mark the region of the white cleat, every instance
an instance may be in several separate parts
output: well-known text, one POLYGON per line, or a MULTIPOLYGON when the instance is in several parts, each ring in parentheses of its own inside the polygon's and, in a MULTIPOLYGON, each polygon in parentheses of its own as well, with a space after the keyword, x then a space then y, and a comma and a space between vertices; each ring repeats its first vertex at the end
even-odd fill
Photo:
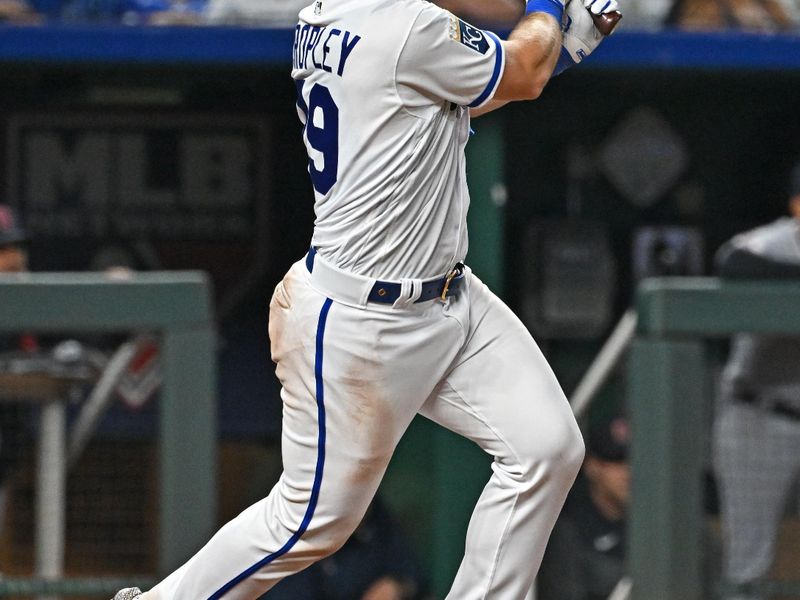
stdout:
POLYGON ((136 600, 142 597, 142 591, 138 588, 126 588, 121 590, 114 596, 113 600, 136 600))

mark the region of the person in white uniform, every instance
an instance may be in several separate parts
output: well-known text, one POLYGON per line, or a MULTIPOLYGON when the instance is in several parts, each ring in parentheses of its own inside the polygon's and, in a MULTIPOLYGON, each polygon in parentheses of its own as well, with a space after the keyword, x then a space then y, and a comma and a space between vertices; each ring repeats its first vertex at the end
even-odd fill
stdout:
POLYGON ((276 287, 270 306, 269 336, 283 396, 282 448, 284 472, 270 494, 228 523, 189 561, 146 594, 132 587, 117 593, 117 600, 255 599, 281 580, 339 549, 356 528, 377 489, 395 447, 416 413, 476 442, 494 458, 493 473, 478 502, 468 528, 464 558, 448 596, 449 600, 522 600, 529 590, 552 528, 584 457, 582 438, 564 394, 540 350, 520 321, 463 263, 467 254, 466 216, 469 204, 464 148, 470 136, 470 118, 510 101, 537 98, 555 71, 586 58, 602 39, 589 14, 617 10, 616 0, 529 0, 526 14, 506 42, 423 0, 319 0, 301 11, 291 58, 315 198, 315 230, 308 255, 296 263, 276 287))

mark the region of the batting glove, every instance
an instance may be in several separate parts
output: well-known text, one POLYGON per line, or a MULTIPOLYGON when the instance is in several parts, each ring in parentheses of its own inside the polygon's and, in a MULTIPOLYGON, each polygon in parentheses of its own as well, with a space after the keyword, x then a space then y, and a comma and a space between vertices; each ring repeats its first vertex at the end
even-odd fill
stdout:
POLYGON ((558 75, 566 69, 581 62, 595 50, 605 38, 596 27, 592 18, 592 14, 598 15, 618 11, 618 0, 567 0, 562 23, 562 29, 563 37, 561 55, 552 76, 558 75))
POLYGON ((617 0, 583 0, 584 4, 584 7, 596 15, 606 14, 618 10, 618 4, 617 0))

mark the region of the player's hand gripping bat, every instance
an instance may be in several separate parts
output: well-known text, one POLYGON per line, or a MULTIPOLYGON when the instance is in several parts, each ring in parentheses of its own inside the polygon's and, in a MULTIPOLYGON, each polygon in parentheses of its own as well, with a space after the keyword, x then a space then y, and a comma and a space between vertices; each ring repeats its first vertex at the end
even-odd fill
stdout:
POLYGON ((567 0, 565 7, 562 28, 563 35, 561 55, 553 72, 553 77, 570 67, 580 63, 592 53, 607 36, 611 34, 622 17, 621 13, 617 9, 617 2, 613 0, 604 3, 603 7, 611 8, 610 12, 596 14, 590 9, 594 5, 598 4, 604 0, 567 0))
POLYGON ((615 11, 604 14, 595 14, 590 12, 594 23, 599 32, 605 36, 607 36, 611 34, 623 16, 619 11, 615 11))

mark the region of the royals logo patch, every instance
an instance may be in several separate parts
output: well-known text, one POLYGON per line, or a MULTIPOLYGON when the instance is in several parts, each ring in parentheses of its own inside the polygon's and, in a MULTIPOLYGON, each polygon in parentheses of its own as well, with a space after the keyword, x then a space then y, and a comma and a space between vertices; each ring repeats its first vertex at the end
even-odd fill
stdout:
POLYGON ((489 49, 489 43, 484 32, 456 17, 451 15, 450 28, 449 34, 452 39, 461 43, 471 49, 482 54, 486 54, 489 49))

